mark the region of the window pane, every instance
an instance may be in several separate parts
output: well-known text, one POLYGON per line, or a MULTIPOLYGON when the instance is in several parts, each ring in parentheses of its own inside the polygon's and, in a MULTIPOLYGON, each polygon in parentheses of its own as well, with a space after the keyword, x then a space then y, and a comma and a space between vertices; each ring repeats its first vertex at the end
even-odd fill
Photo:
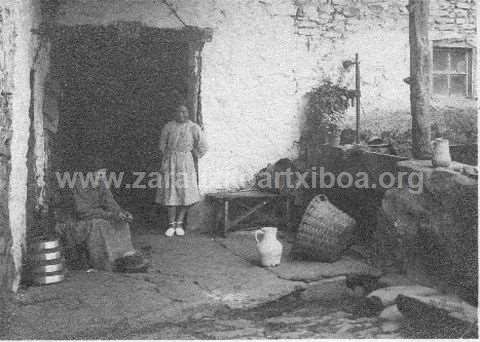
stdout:
POLYGON ((450 82, 451 81, 450 87, 451 85, 451 95, 455 95, 466 96, 466 75, 453 75, 452 74, 450 82))
POLYGON ((451 51, 451 70, 454 72, 462 73, 466 72, 467 68, 466 67, 466 50, 464 49, 456 49, 451 51))
POLYGON ((448 87, 448 76, 446 75, 434 75, 433 78, 433 89, 435 94, 443 95, 447 95, 449 94, 448 87))
POLYGON ((435 71, 446 71, 449 69, 448 62, 448 50, 444 49, 434 49, 433 58, 433 66, 435 71))

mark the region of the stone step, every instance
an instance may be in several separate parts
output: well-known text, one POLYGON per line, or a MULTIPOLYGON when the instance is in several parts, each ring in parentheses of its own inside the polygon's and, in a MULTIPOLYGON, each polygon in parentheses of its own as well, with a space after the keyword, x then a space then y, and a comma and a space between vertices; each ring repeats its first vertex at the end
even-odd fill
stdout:
POLYGON ((475 324, 478 322, 478 317, 477 308, 456 297, 447 295, 435 294, 437 295, 412 295, 414 294, 405 295, 401 294, 397 297, 396 302, 400 312, 406 316, 413 319, 425 319, 425 318, 442 320, 443 319, 447 319, 451 321, 451 323, 464 324, 467 326, 475 324))

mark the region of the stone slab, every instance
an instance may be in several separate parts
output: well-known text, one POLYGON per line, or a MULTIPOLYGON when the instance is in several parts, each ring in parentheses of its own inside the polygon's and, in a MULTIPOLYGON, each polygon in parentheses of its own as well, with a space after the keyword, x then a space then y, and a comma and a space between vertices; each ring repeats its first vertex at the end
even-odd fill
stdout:
POLYGON ((438 291, 432 288, 416 285, 411 286, 397 286, 382 288, 374 291, 369 294, 368 297, 375 297, 379 298, 384 306, 389 306, 395 304, 396 298, 400 295, 431 295, 438 294, 438 291))
POLYGON ((332 300, 344 297, 348 292, 345 276, 337 277, 319 281, 318 282, 310 283, 306 289, 302 292, 301 297, 306 300, 326 300, 324 299, 332 300))
POLYGON ((428 315, 432 318, 438 315, 438 317, 450 317, 453 321, 462 322, 468 325, 475 324, 478 322, 478 309, 458 298, 453 296, 436 294, 437 295, 401 295, 397 298, 396 302, 399 309, 403 314, 411 318, 417 319, 421 319, 428 315))
POLYGON ((397 305, 392 305, 387 307, 380 313, 379 318, 389 321, 399 321, 403 319, 404 318, 400 311, 398 309, 397 305))
POLYGON ((147 234, 134 237, 134 245, 141 250, 150 250, 152 266, 147 273, 129 274, 77 271, 68 273, 64 282, 44 287, 31 287, 21 291, 18 295, 19 299, 11 318, 11 332, 7 339, 33 339, 110 338, 121 339, 132 331, 170 321, 177 322, 185 319, 199 311, 205 312, 209 308, 229 306, 233 308, 254 306, 277 299, 296 290, 302 284, 280 279, 273 273, 244 261, 207 236, 188 233, 185 237, 168 239, 161 234, 147 234))
MULTIPOLYGON (((343 257, 338 261, 331 263, 325 263, 312 261, 296 260, 290 254, 292 243, 281 237, 279 239, 284 246, 281 265, 267 269, 279 277, 279 278, 293 281, 312 282, 318 281, 323 279, 332 278, 354 274, 369 274, 377 277, 381 276, 381 271, 373 267, 368 265, 362 261, 351 257, 343 257)), ((219 240, 225 247, 234 253, 253 265, 259 265, 259 258, 254 237, 254 232, 245 231, 231 234, 227 238, 219 240)))

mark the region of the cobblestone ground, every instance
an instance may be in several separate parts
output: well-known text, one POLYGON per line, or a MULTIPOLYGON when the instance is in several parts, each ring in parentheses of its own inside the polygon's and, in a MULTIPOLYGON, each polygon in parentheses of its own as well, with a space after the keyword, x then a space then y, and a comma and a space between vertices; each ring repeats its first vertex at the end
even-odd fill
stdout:
POLYGON ((148 328, 143 331, 132 334, 127 338, 142 339, 261 339, 334 338, 404 338, 398 331, 403 328, 398 324, 390 322, 384 322, 374 315, 370 318, 361 303, 352 298, 343 298, 334 302, 308 302, 302 299, 297 295, 291 295, 274 302, 265 304, 249 310, 239 310, 221 309, 209 314, 197 313, 184 322, 176 324, 172 323, 148 328))

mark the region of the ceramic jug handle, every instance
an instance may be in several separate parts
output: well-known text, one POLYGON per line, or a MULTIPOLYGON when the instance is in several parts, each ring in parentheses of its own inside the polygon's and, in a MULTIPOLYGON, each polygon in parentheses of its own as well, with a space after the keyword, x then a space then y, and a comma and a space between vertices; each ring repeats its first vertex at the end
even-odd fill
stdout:
POLYGON ((257 243, 261 242, 258 240, 258 235, 259 233, 263 234, 263 231, 262 230, 259 230, 255 231, 255 239, 257 243))

